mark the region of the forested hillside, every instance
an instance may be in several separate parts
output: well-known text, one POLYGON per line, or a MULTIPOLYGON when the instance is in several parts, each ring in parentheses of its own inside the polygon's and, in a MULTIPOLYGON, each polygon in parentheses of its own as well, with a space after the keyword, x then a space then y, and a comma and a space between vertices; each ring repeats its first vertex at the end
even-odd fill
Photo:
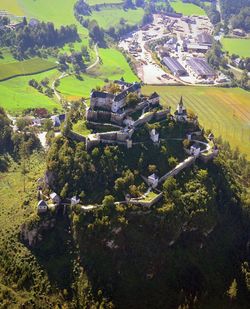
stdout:
MULTIPOLYGON (((236 20, 237 18, 241 20, 241 21, 238 22, 242 22, 241 17, 244 12, 248 12, 244 9, 250 7, 250 1, 248 0, 241 0, 237 1, 231 0, 222 0, 220 1, 223 18, 224 19, 229 20, 229 19, 234 16, 236 20)), ((249 14, 247 20, 243 21, 247 23, 246 30, 247 30, 249 26, 249 14)))

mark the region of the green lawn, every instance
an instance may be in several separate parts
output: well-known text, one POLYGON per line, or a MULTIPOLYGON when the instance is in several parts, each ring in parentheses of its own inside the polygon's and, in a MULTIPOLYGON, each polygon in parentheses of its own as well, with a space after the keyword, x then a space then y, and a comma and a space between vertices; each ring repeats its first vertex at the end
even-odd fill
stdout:
POLYGON ((131 82, 138 81, 138 79, 132 71, 125 58, 120 52, 114 49, 99 49, 99 52, 102 64, 97 66, 90 71, 90 75, 82 74, 82 80, 77 79, 75 76, 70 76, 62 79, 60 85, 58 89, 61 93, 69 99, 76 99, 82 97, 88 98, 91 90, 97 86, 102 86, 106 83, 103 81, 107 78, 111 80, 119 79, 123 76, 127 81, 131 82))
POLYGON ((125 20, 127 24, 132 25, 139 24, 142 20, 144 13, 144 9, 140 8, 133 10, 127 10, 119 9, 113 8, 115 9, 108 9, 97 11, 93 11, 90 17, 88 18, 91 20, 96 20, 101 27, 105 29, 107 29, 111 27, 111 26, 115 26, 119 24, 121 17, 125 20))
POLYGON ((41 81, 43 78, 47 77, 51 79, 59 75, 57 70, 53 70, 48 72, 37 74, 31 77, 32 76, 19 77, 2 82, 0 82, 0 106, 4 107, 8 112, 12 114, 16 114, 20 113, 23 109, 30 108, 43 107, 51 110, 55 107, 60 108, 60 104, 53 99, 46 96, 40 93, 35 89, 29 86, 28 83, 31 78, 35 78, 37 81, 41 81))
POLYGON ((203 9, 196 5, 191 3, 184 3, 180 0, 172 0, 170 3, 173 8, 177 13, 181 13, 184 15, 200 15, 198 16, 206 15, 206 13, 203 9))
POLYGON ((240 56, 241 57, 250 57, 250 39, 246 39, 230 38, 223 38, 222 41, 223 49, 229 52, 229 54, 235 54, 240 56))
POLYGON ((24 60, 26 61, 16 62, 18 61, 11 63, 1 64, 0 69, 0 81, 5 79, 22 75, 36 74, 37 73, 47 71, 52 69, 56 67, 56 66, 55 62, 50 61, 38 58, 32 58, 34 59, 24 60))
POLYGON ((143 86, 143 92, 147 94, 157 91, 161 97, 161 101, 164 106, 172 106, 172 112, 174 111, 181 95, 183 96, 184 102, 188 109, 193 110, 197 115, 198 113, 200 123, 207 129, 212 129, 216 136, 220 135, 234 147, 238 146, 241 151, 245 152, 249 158, 250 154, 250 93, 239 88, 227 88, 198 87, 170 86, 143 86))

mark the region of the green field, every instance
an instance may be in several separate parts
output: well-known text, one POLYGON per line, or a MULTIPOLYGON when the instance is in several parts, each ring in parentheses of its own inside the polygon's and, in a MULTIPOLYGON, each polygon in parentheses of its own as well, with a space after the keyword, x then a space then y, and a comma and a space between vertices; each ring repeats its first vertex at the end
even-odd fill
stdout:
POLYGON ((19 113, 25 109, 28 108, 44 107, 51 111, 55 107, 60 108, 60 104, 53 99, 46 96, 40 93, 35 89, 29 86, 28 83, 31 78, 35 78, 37 81, 41 81, 43 78, 47 77, 51 79, 59 75, 56 69, 48 72, 43 73, 32 76, 19 77, 5 81, 0 83, 0 106, 5 108, 8 112, 15 115, 15 114, 19 113))
POLYGON ((74 0, 52 0, 54 1, 48 0, 18 0, 19 5, 26 16, 36 18, 40 20, 54 22, 57 26, 76 23, 73 11, 73 8, 76 1, 74 0))
POLYGON ((206 15, 206 13, 203 9, 198 6, 191 3, 184 3, 180 0, 172 0, 170 3, 173 8, 177 13, 181 13, 184 15, 197 15, 199 16, 206 15))
POLYGON ((0 81, 10 78, 22 75, 29 75, 50 70, 56 67, 56 64, 53 62, 38 58, 32 58, 34 59, 25 60, 25 61, 2 64, 1 63, 0 70, 0 81))
POLYGON ((80 97, 84 97, 88 98, 91 90, 97 86, 102 86, 105 84, 104 79, 108 79, 112 80, 119 79, 123 76, 125 80, 130 81, 128 82, 138 81, 138 79, 132 71, 125 58, 120 52, 114 49, 99 49, 99 53, 101 60, 101 65, 98 65, 90 71, 90 75, 84 74, 82 76, 83 80, 79 80, 74 76, 70 76, 61 80, 61 83, 58 89, 61 93, 69 99, 76 99, 80 97))
POLYGON ((19 3, 19 0, 0 0, 0 10, 7 10, 9 12, 18 16, 22 16, 23 15, 23 11, 19 3))
POLYGON ((92 5, 107 4, 122 3, 124 2, 121 0, 86 0, 87 3, 92 6, 92 5))
POLYGON ((126 10, 114 8, 115 9, 108 9, 97 11, 93 11, 89 19, 93 20, 93 19, 97 21, 100 26, 105 29, 107 29, 111 27, 111 26, 115 26, 119 24, 120 23, 120 19, 123 18, 126 22, 127 24, 132 25, 139 24, 142 20, 144 13, 144 9, 140 8, 133 10, 126 10))
POLYGON ((224 50, 228 51, 230 55, 235 54, 240 56, 241 57, 250 57, 250 39, 246 39, 228 38, 223 38, 222 41, 222 43, 224 50))
POLYGON ((154 86, 145 86, 142 91, 148 94, 156 91, 160 94, 162 104, 166 106, 171 106, 174 112, 181 95, 183 95, 184 103, 187 107, 187 109, 192 109, 197 115, 198 113, 200 123, 207 129, 212 129, 216 136, 221 136, 226 140, 228 140, 233 147, 237 146, 250 157, 250 93, 239 88, 227 88, 198 87, 154 86))

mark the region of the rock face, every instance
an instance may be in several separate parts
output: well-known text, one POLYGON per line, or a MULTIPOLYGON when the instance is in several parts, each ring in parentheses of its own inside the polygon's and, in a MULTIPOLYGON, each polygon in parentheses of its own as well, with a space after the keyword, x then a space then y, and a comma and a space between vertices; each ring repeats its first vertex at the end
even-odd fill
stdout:
POLYGON ((33 225, 30 223, 26 223, 21 226, 20 236, 22 241, 26 242, 30 247, 35 247, 38 243, 42 241, 43 237, 43 233, 50 230, 50 229, 54 228, 56 219, 52 218, 48 219, 42 220, 33 225))

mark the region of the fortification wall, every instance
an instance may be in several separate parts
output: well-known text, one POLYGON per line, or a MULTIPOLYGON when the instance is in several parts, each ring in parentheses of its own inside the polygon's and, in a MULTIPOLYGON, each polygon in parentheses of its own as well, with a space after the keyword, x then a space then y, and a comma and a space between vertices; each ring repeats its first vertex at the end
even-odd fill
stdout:
POLYGON ((167 179, 168 177, 175 176, 181 171, 185 168, 189 166, 195 162, 196 158, 197 157, 191 156, 189 157, 178 165, 176 167, 166 174, 159 179, 159 183, 161 183, 167 179))
POLYGON ((145 114, 144 117, 140 118, 134 122, 134 127, 136 127, 143 124, 148 122, 154 117, 154 113, 147 113, 149 114, 145 114))
POLYGON ((68 134, 68 137, 76 141, 81 142, 86 142, 86 137, 82 135, 72 131, 71 130, 68 134))
POLYGON ((164 110, 156 112, 154 116, 156 121, 159 121, 167 117, 167 115, 171 112, 167 109, 165 110, 164 110))

